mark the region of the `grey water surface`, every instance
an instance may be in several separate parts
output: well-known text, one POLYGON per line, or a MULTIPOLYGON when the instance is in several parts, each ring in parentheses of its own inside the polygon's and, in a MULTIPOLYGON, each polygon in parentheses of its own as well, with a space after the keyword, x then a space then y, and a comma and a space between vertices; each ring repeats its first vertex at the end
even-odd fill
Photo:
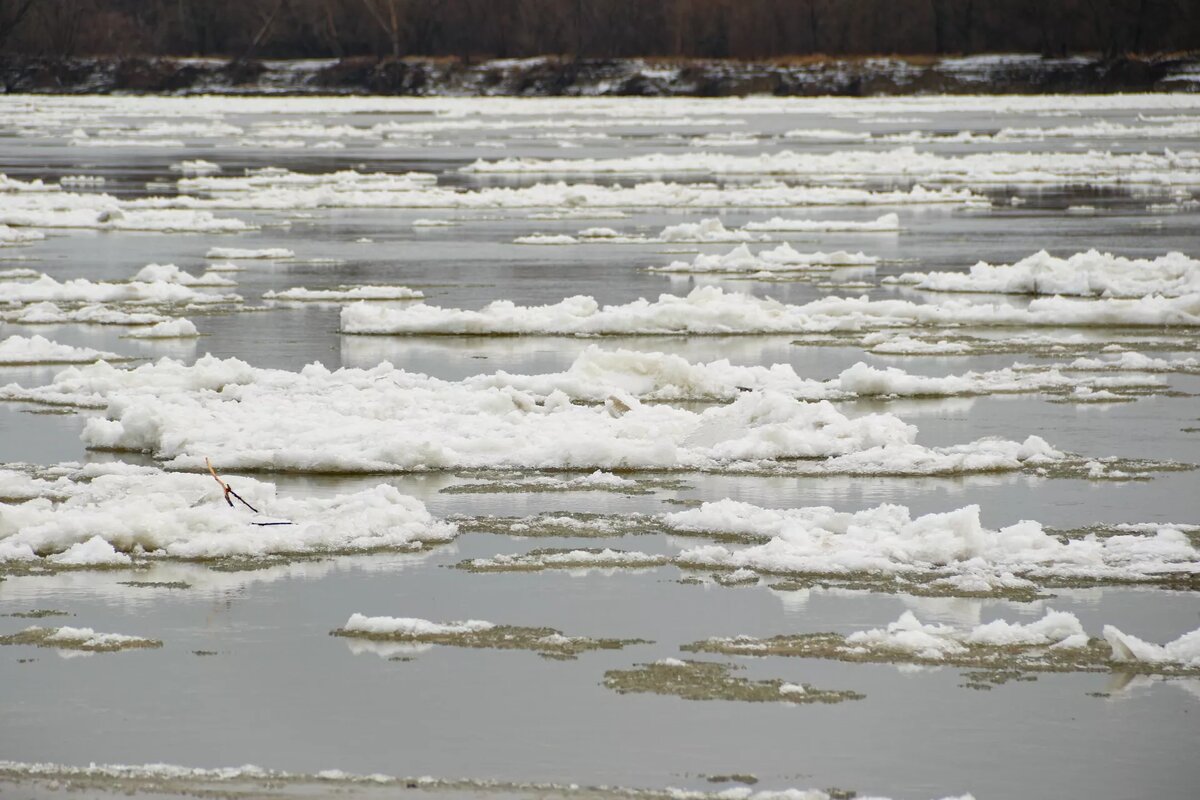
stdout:
MULTIPOLYGON (((712 789, 706 775, 752 774, 761 788, 840 788, 910 800, 972 792, 977 798, 1191 798, 1200 784, 1200 681, 1054 673, 981 691, 963 688, 961 671, 780 658, 706 658, 737 663, 745 675, 862 692, 865 700, 830 705, 710 702, 611 691, 602 685, 604 671, 680 655, 679 646, 707 637, 854 630, 883 626, 910 609, 923 620, 972 625, 998 618, 1031 621, 1050 609, 1074 612, 1092 635, 1107 623, 1159 643, 1200 627, 1200 604, 1193 593, 1131 587, 1067 590, 1035 603, 681 583, 679 568, 476 574, 452 568, 459 560, 544 547, 599 546, 674 554, 681 545, 663 536, 526 539, 473 532, 423 554, 338 557, 229 572, 197 564, 158 564, 138 580, 184 581, 190 588, 129 587, 121 570, 10 577, 0 583, 0 615, 46 607, 70 613, 61 623, 162 639, 162 650, 76 655, 29 647, 0 647, 0 759, 25 762, 258 766, 307 773, 324 770, 498 780, 712 789), (569 635, 647 639, 653 642, 557 662, 526 652, 430 646, 403 650, 326 635, 355 613, 556 627, 569 635)), ((261 230, 232 236, 55 230, 30 247, 0 249, 0 269, 27 265, 59 278, 122 279, 154 261, 200 272, 212 246, 288 247, 295 261, 244 263, 236 291, 257 307, 265 290, 391 282, 424 290, 431 304, 474 309, 499 298, 535 305, 582 293, 607 304, 686 292, 703 282, 799 304, 830 293, 811 284, 654 275, 641 268, 685 257, 662 245, 521 246, 511 240, 527 233, 573 233, 592 224, 652 233, 669 224, 719 215, 728 227, 771 215, 864 220, 895 210, 902 233, 776 235, 801 250, 860 250, 886 259, 875 277, 916 269, 965 269, 980 259, 1007 264, 1044 248, 1060 256, 1093 248, 1137 256, 1200 252, 1200 209, 1164 215, 1147 209, 1163 192, 991 186, 992 210, 912 206, 698 211, 628 209, 626 219, 535 220, 520 210, 367 209, 225 214, 265 224, 261 230), (454 227, 413 228, 413 219, 453 218, 454 227), (1066 207, 1087 204, 1096 215, 1067 215, 1066 207)), ((1121 522, 1200 522, 1196 472, 1170 472, 1127 484, 1003 474, 953 478, 678 476, 684 485, 634 497, 611 493, 452 494, 439 491, 462 480, 450 474, 387 476, 262 476, 290 494, 327 495, 388 481, 424 501, 435 515, 520 516, 549 510, 615 514, 678 511, 674 502, 732 498, 770 507, 825 505, 852 511, 894 501, 922 514, 978 504, 989 528, 1031 518, 1057 528, 1121 522)), ((143 358, 236 357, 263 368, 373 366, 382 361, 447 379, 500 370, 523 373, 563 370, 594 340, 565 338, 361 337, 339 334, 337 306, 275 307, 190 316, 203 333, 197 341, 136 341, 100 326, 0 326, 0 336, 33 335, 143 358)), ((480 132, 447 132, 428 145, 293 152, 207 142, 176 148, 79 148, 58 137, 0 134, 0 170, 23 180, 85 173, 106 177, 105 191, 124 198, 151 194, 145 184, 175 181, 168 165, 188 157, 217 161, 232 175, 247 167, 437 172, 443 183, 520 185, 531 178, 474 178, 455 170, 477 158, 627 156, 683 147, 664 136, 703 133, 690 128, 624 135, 615 119, 608 139, 567 150, 520 132, 485 134, 508 142, 504 150, 479 145, 480 132)), ((940 446, 990 436, 1040 435, 1061 449, 1090 455, 1200 462, 1200 405, 1200 377, 1170 375, 1181 394, 1106 406, 1054 404, 1034 395, 841 404, 849 412, 892 411, 920 427, 919 442, 940 446)), ((932 375, 1000 368, 1029 356, 881 357, 852 346, 806 347, 781 336, 620 337, 599 344, 747 364, 789 363, 807 377, 829 379, 859 360, 932 375)), ((88 414, 34 414, 26 404, 0 403, 0 462, 54 463, 118 458, 84 450, 78 435, 88 414)), ((761 113, 735 127, 773 135, 797 126, 907 131, 912 125, 761 113)), ((927 129, 954 131, 1056 123, 1036 116, 919 112, 927 129)), ((1112 141, 1107 137, 1079 144, 1117 151, 1200 148, 1200 139, 1112 141)), ((0 384, 44 385, 61 367, 0 367, 0 384)), ((788 142, 790 149, 834 150, 855 145, 788 142)), ((22 629, 30 621, 0 617, 0 635, 22 629)), ((875 283, 871 297, 913 296, 875 283)), ((1008 149, 1051 150, 1063 142, 1037 142, 1008 149)), ((1131 123, 1128 111, 1087 117, 1131 123)), ((733 245, 697 245, 698 252, 724 253, 733 245)), ((925 149, 962 153, 962 145, 933 144, 925 149)))

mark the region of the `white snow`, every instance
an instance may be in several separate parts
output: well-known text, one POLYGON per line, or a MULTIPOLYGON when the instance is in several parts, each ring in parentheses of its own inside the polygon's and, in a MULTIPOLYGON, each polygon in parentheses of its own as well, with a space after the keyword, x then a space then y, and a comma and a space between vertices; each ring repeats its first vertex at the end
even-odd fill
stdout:
POLYGON ((1016 645, 1060 645, 1065 642, 1072 644, 1086 643, 1087 637, 1078 619, 1071 613, 1048 610, 1042 619, 1029 623, 1010 623, 1000 620, 965 630, 942 624, 922 624, 911 611, 905 611, 899 619, 885 628, 855 632, 846 637, 846 644, 850 647, 901 652, 928 660, 941 660, 947 657, 966 653, 970 644, 999 646, 1016 645))
POLYGON ((755 254, 744 244, 723 255, 698 255, 690 262, 676 261, 662 267, 647 267, 648 271, 670 273, 731 273, 792 272, 843 266, 867 267, 877 265, 878 259, 860 252, 851 254, 844 251, 801 253, 786 243, 774 248, 762 250, 755 254))
MULTIPOLYGON (((46 637, 45 641, 52 646, 64 646, 90 650, 127 647, 154 643, 154 640, 139 637, 113 633, 99 633, 91 628, 80 628, 64 626, 52 630, 51 634, 46 637)), ((40 632, 47 629, 32 625, 26 632, 40 632)))
POLYGON ((212 162, 201 159, 187 160, 171 164, 170 168, 172 172, 176 172, 185 177, 198 177, 216 174, 222 171, 220 165, 212 162))
POLYGON ((26 244, 35 241, 43 240, 46 237, 39 231, 17 229, 5 224, 0 224, 0 247, 13 245, 26 244))
POLYGON ((181 208, 150 201, 123 201, 105 193, 37 192, 24 191, 0 191, 0 225, 17 227, 50 228, 78 228, 102 230, 129 230, 186 233, 230 233, 254 230, 257 226, 232 218, 217 217, 211 211, 181 208), (166 205, 158 209, 154 205, 166 205))
POLYGON ((400 638, 416 638, 428 636, 453 635, 478 632, 494 628, 495 624, 487 621, 479 620, 471 620, 443 623, 417 618, 401 618, 382 616, 369 617, 359 613, 353 613, 341 630, 349 632, 400 638))
POLYGON ((122 336, 126 338, 147 339, 160 339, 193 338, 200 336, 196 327, 190 320, 184 318, 179 318, 161 322, 145 327, 134 328, 122 336))
POLYGON ((42 324, 85 323, 107 325, 136 326, 152 325, 171 321, 169 317, 158 314, 139 312, 128 312, 97 304, 86 305, 73 309, 63 309, 51 302, 40 302, 23 306, 14 311, 0 311, 0 320, 27 325, 42 324))
POLYGON ((348 286, 335 289, 322 289, 316 290, 299 287, 278 291, 268 291, 263 293, 263 299, 300 302, 335 302, 369 300, 378 301, 410 300, 424 298, 424 292, 403 286, 370 285, 366 286, 348 286))
POLYGON ((1153 295, 1172 297, 1200 294, 1200 261, 1175 251, 1153 259, 1128 258, 1091 250, 1064 258, 1055 257, 1043 250, 1011 265, 992 265, 982 261, 971 267, 969 273, 945 272, 912 272, 884 279, 883 283, 895 283, 932 291, 1137 298, 1153 295))
POLYGON ((602 306, 591 296, 573 296, 553 305, 519 306, 510 301, 495 301, 477 312, 420 304, 403 309, 381 308, 359 303, 342 308, 341 329, 345 333, 415 335, 439 334, 512 335, 631 335, 775 333, 818 333, 919 325, 1034 326, 1154 326, 1175 325, 1200 326, 1200 293, 1171 298, 1158 296, 1135 299, 1107 299, 1083 302, 1057 297, 1038 298, 1022 309, 1011 305, 955 301, 927 305, 901 300, 871 300, 866 297, 826 297, 799 306, 724 290, 715 286, 701 286, 682 297, 663 293, 655 302, 641 299, 622 305, 602 306))
POLYGON ((805 400, 838 400, 862 396, 950 396, 1057 391, 1069 391, 1080 385, 1103 385, 1112 388, 1160 388, 1165 384, 1157 378, 1132 376, 1107 383, 1104 378, 1092 379, 1066 375, 1058 365, 1039 367, 1024 364, 998 370, 937 377, 915 375, 896 368, 875 368, 859 362, 827 381, 801 377, 789 364, 739 366, 722 359, 709 362, 691 362, 677 355, 621 349, 607 350, 590 344, 564 372, 532 375, 516 375, 505 372, 472 377, 463 382, 474 387, 509 387, 542 395, 562 392, 576 400, 602 402, 611 396, 627 394, 642 400, 665 401, 718 399, 732 400, 749 391, 773 391, 805 400))
POLYGON ((110 360, 122 360, 125 358, 116 354, 83 347, 76 347, 57 343, 38 335, 27 337, 12 335, 0 341, 0 365, 9 365, 69 363, 90 363, 101 359, 110 360))
POLYGON ((684 563, 748 569, 769 573, 824 573, 921 574, 988 587, 1019 586, 1040 578, 1119 580, 1137 581, 1168 573, 1191 575, 1200 572, 1200 554, 1183 532, 1170 525, 1155 526, 1151 532, 1101 537, 1092 535, 1062 541, 1034 521, 1025 520, 994 531, 981 525, 979 506, 969 505, 950 512, 913 517, 906 506, 887 504, 854 513, 839 512, 827 507, 769 509, 727 499, 662 517, 668 527, 682 530, 764 535, 773 537, 765 544, 738 549, 708 544, 683 551, 678 558, 684 563))
POLYGON ((1111 646, 1113 660, 1120 662, 1142 662, 1154 664, 1178 664, 1190 668, 1200 668, 1200 629, 1187 633, 1164 645, 1150 643, 1128 634, 1111 625, 1106 625, 1103 630, 1103 636, 1111 646))
POLYGON ((480 174, 599 174, 648 175, 697 174, 717 176, 751 175, 813 177, 836 183, 886 177, 904 177, 937 184, 952 183, 971 185, 1013 184, 1072 185, 1114 184, 1187 185, 1200 184, 1200 151, 1119 154, 1106 151, 1068 152, 978 152, 961 155, 947 155, 901 147, 886 151, 860 149, 819 152, 784 151, 751 155, 732 155, 720 153, 652 154, 606 159, 557 159, 511 158, 492 161, 479 160, 461 169, 465 172, 480 174))
POLYGON ((189 368, 168 358, 127 371, 102 364, 62 371, 49 386, 29 391, 13 385, 2 388, 4 397, 105 407, 107 419, 89 418, 82 437, 88 446, 149 451, 176 467, 200 467, 208 455, 219 467, 338 472, 431 470, 472 468, 669 469, 769 468, 814 473, 940 474, 1015 469, 1064 457, 1034 436, 1025 443, 985 440, 949 448, 927 448, 915 443, 916 428, 887 413, 849 418, 827 402, 806 403, 773 390, 746 392, 728 405, 698 411, 644 403, 619 390, 602 406, 578 406, 561 390, 539 395, 490 378, 448 382, 398 370, 386 362, 370 370, 341 369, 334 373, 315 363, 296 373, 279 370, 256 370, 237 360, 203 357, 189 368))
POLYGON ((894 212, 879 216, 876 220, 864 221, 796 219, 781 218, 777 216, 765 221, 752 221, 743 226, 744 231, 817 232, 896 232, 900 230, 899 217, 894 212))
MULTIPOLYGON (((43 302, 105 304, 115 303, 134 304, 203 304, 241 302, 241 298, 235 294, 209 294, 194 290, 178 282, 182 277, 196 279, 172 266, 151 265, 143 269, 131 282, 96 282, 80 278, 60 282, 46 275, 27 282, 0 282, 0 303, 31 304, 43 302), (141 280, 140 277, 150 277, 164 273, 173 280, 141 280)), ((219 283, 206 282, 199 285, 228 285, 229 282, 213 276, 219 283)))
POLYGON ((719 218, 706 218, 697 223, 682 223, 665 227, 657 237, 659 241, 668 242, 730 243, 737 242, 759 241, 764 238, 745 231, 727 229, 719 218))
POLYGON ((280 497, 272 484, 241 477, 228 479, 237 492, 261 512, 257 515, 241 505, 226 506, 221 487, 208 474, 183 474, 121 464, 95 464, 81 468, 55 468, 39 488, 40 496, 23 502, 0 505, 0 560, 27 560, 42 556, 71 565, 126 563, 130 555, 201 558, 373 550, 381 548, 415 549, 425 543, 444 542, 456 536, 455 526, 434 519, 420 502, 386 485, 331 497, 280 497), (286 525, 261 525, 256 522, 291 521, 286 525))
POLYGON ((212 247, 206 252, 206 257, 210 259, 259 259, 282 260, 294 258, 295 252, 285 248, 265 248, 255 249, 220 247, 212 247))
POLYGON ((235 281, 207 271, 199 276, 194 275, 183 270, 173 264, 149 264, 137 272, 131 280, 148 283, 160 282, 173 283, 185 286, 228 287, 237 285, 235 281))

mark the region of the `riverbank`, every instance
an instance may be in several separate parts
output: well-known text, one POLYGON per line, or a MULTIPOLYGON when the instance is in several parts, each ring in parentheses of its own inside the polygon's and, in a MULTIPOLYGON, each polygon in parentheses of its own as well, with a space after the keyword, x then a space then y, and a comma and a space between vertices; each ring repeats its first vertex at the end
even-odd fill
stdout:
POLYGON ((737 96, 763 94, 778 96, 1160 92, 1200 92, 1200 56, 1175 54, 1104 59, 1088 55, 1049 59, 1033 55, 1007 54, 946 58, 921 57, 823 58, 757 62, 683 59, 657 60, 640 59, 578 60, 549 57, 471 62, 454 59, 380 59, 369 57, 318 60, 252 61, 205 58, 60 58, 7 56, 0 59, 0 84, 6 93, 172 93, 550 96, 737 96))

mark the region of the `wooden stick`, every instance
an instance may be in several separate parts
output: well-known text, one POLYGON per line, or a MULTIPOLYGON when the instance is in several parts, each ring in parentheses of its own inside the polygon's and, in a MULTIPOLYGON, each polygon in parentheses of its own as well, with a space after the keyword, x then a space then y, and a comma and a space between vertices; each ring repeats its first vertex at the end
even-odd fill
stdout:
POLYGON ((206 456, 206 464, 210 473, 224 491, 224 498, 230 507, 234 506, 233 501, 230 499, 231 495, 256 514, 260 512, 255 508, 233 490, 231 486, 220 478, 209 460, 206 456))

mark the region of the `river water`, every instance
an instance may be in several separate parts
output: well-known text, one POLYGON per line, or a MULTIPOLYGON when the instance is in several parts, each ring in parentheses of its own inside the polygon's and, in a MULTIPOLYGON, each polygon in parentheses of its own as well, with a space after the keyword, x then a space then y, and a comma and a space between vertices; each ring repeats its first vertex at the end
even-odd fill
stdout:
MULTIPOLYGON (((137 579, 186 582, 188 588, 130 587, 127 569, 10 575, 0 585, 0 614, 44 607, 72 613, 70 624, 161 639, 161 650, 82 655, 28 647, 0 647, 1 755, 15 762, 257 766, 308 774, 324 770, 522 782, 720 790, 707 776, 754 775, 757 788, 839 788, 909 800, 972 793, 977 797, 1188 798, 1199 784, 1200 682, 1107 674, 1046 674, 981 690, 963 688, 962 670, 787 658, 727 658, 743 675, 859 691, 866 699, 830 705, 691 701, 669 696, 615 693, 602 684, 605 671, 680 655, 679 646, 705 637, 858 630, 884 626, 909 609, 924 621, 971 626, 999 618, 1029 622, 1051 609, 1073 612, 1093 636, 1107 623, 1160 643, 1200 627, 1200 604, 1193 593, 1128 585, 1055 590, 1049 599, 937 598, 819 588, 795 591, 685 581, 678 567, 477 574, 451 568, 461 560, 548 547, 612 547, 671 555, 692 544, 658 532, 636 537, 524 539, 498 533, 468 533, 421 554, 358 554, 227 572, 202 563, 161 562, 137 579), (326 635, 354 613, 440 620, 481 619, 653 642, 558 662, 519 651, 365 643, 326 635)), ((294 260, 243 262, 236 291, 257 308, 265 291, 379 283, 420 288, 432 305, 473 310, 499 298, 530 306, 582 294, 612 305, 712 284, 797 305, 832 294, 921 298, 878 280, 907 271, 964 270, 977 260, 1009 264, 1043 249, 1062 256, 1092 249, 1151 259, 1173 250, 1200 257, 1200 207, 1177 202, 1195 186, 1127 185, 1085 178, 1060 184, 965 182, 993 205, 816 206, 809 208, 621 208, 622 218, 531 219, 539 209, 313 208, 217 212, 263 226, 236 235, 45 228, 46 239, 0 251, 0 268, 27 267, 64 279, 124 280, 147 263, 170 263, 199 274, 210 247, 289 248, 294 260), (809 282, 650 273, 641 268, 685 257, 663 243, 521 246, 513 238, 604 226, 651 235, 667 225, 717 216, 730 228, 774 216, 863 221, 897 212, 900 232, 773 234, 801 251, 860 250, 883 260, 860 289, 828 289, 809 282), (413 227, 431 217, 454 225, 413 227)), ((1078 132, 1015 142, 925 141, 911 147, 947 156, 988 152, 1185 152, 1200 149, 1200 104, 1181 97, 1088 106, 1082 99, 789 101, 445 101, 345 99, 0 98, 0 170, 21 181, 99 175, 104 185, 70 189, 128 200, 178 191, 171 165, 202 157, 230 175, 268 166, 304 173, 421 171, 455 187, 528 186, 546 176, 483 176, 458 171, 478 158, 627 158, 648 154, 868 151, 895 160, 898 142, 786 138, 797 128, 876 135, 1076 126, 1078 132), (339 134, 337 127, 428 125, 393 139, 339 134), (695 140, 733 132, 749 138, 737 147, 695 140)), ((988 528, 1033 518, 1055 529, 1127 522, 1199 522, 1195 472, 1162 472, 1145 481, 1115 482, 1006 473, 944 477, 800 477, 683 473, 679 484, 640 495, 600 492, 460 494, 441 491, 465 479, 449 471, 381 476, 267 475, 287 495, 322 497, 386 482, 419 499, 438 517, 576 512, 615 515, 674 511, 684 502, 730 498, 772 508, 827 505, 846 512, 900 502, 916 515, 977 504, 988 528)), ((371 367, 383 361, 448 380, 501 371, 522 374, 563 371, 596 339, 569 337, 352 336, 339 332, 338 305, 278 306, 189 315, 201 332, 199 339, 130 340, 118 326, 0 324, 0 336, 32 335, 145 359, 235 357, 261 368, 371 367)), ((1039 394, 844 402, 846 414, 886 410, 916 425, 926 446, 1039 434, 1064 451, 1200 463, 1200 376, 1170 373, 1171 394, 1114 404, 1052 403, 1039 394)), ((788 364, 805 377, 830 379, 858 360, 929 376, 1001 368, 1037 355, 881 356, 853 344, 807 346, 794 335, 607 337, 600 345, 752 365, 788 364)), ((39 465, 121 459, 152 465, 152 454, 92 452, 79 439, 86 419, 103 411, 45 415, 26 403, 0 403, 0 461, 39 465)), ((0 366, 0 384, 43 385, 61 366, 0 366)), ((847 179, 837 185, 908 189, 917 174, 847 179)), ((575 175, 551 179, 631 185, 651 177, 575 175)), ((1178 347, 1152 356, 1195 354, 1194 328, 1178 347)), ((1085 337, 1121 342, 1133 332, 1084 331, 1085 337)), ((673 246, 724 254, 733 243, 673 246)), ((26 620, 2 619, 0 634, 21 629, 26 620)))

